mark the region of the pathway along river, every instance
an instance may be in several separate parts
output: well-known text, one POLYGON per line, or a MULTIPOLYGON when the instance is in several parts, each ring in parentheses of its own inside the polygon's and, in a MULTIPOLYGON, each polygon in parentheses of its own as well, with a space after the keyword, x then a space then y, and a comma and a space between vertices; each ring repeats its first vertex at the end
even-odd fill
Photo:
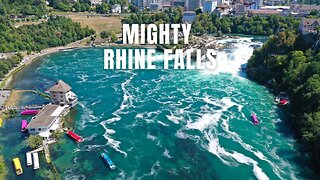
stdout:
MULTIPOLYGON (((262 43, 251 38, 221 40, 220 43, 229 43, 232 47, 218 51, 219 67, 217 71, 195 70, 118 70, 103 70, 103 48, 81 49, 58 53, 47 56, 31 64, 16 75, 12 84, 14 88, 45 90, 53 84, 56 80, 61 79, 71 85, 79 100, 79 105, 73 115, 75 126, 75 132, 85 137, 84 143, 77 144, 65 136, 51 151, 53 162, 64 179, 112 179, 116 178, 125 179, 256 179, 289 179, 310 177, 310 171, 304 163, 304 159, 297 150, 297 144, 285 123, 285 114, 274 104, 274 98, 265 87, 259 85, 245 78, 239 71, 240 65, 246 63, 254 50, 250 46, 262 43), (100 154, 103 149, 107 150, 117 167, 116 171, 110 171, 101 159, 100 154), (257 127, 251 123, 250 116, 254 111, 262 123, 257 127)), ((19 133, 19 127, 22 117, 18 117, 4 123, 4 128, 0 129, 1 135, 0 143, 4 146, 3 151, 10 169, 9 174, 10 179, 16 178, 10 165, 12 157, 19 156, 22 161, 25 172, 24 179, 33 179, 34 175, 39 179, 51 176, 42 158, 41 170, 35 172, 25 166, 25 159, 24 154, 27 149, 24 137, 19 133)), ((45 102, 31 94, 22 99, 21 104, 45 102)), ((158 53, 158 63, 161 63, 162 53, 158 53)))

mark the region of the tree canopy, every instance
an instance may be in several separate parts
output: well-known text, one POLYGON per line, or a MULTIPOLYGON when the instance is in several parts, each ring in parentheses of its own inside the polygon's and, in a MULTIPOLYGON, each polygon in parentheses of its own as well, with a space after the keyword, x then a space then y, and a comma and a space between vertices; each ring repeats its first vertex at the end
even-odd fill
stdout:
POLYGON ((317 165, 320 166, 319 162, 320 158, 319 152, 320 148, 320 52, 316 44, 320 42, 320 35, 312 35, 302 36, 290 31, 286 32, 282 32, 272 37, 264 44, 262 48, 255 50, 253 55, 248 62, 248 67, 247 71, 249 76, 261 83, 266 84, 278 91, 285 91, 289 93, 292 106, 292 112, 296 115, 291 121, 292 125, 297 129, 303 141, 311 151, 317 165))
POLYGON ((72 20, 64 17, 51 17, 47 22, 36 25, 31 25, 23 26, 16 28, 7 23, 0 23, 0 52, 30 51, 40 51, 45 48, 58 46, 62 46, 91 35, 95 32, 87 28, 81 28, 80 24, 72 22, 72 20))

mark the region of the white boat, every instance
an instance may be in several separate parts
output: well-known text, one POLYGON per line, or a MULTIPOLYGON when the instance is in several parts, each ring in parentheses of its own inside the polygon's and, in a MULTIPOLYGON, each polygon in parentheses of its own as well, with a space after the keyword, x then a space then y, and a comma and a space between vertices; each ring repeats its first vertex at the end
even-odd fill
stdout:
POLYGON ((33 162, 34 164, 33 169, 36 170, 40 168, 39 163, 39 157, 37 151, 36 153, 32 153, 33 157, 33 162))
POLYGON ((32 164, 32 156, 30 152, 27 152, 26 154, 27 166, 31 166, 32 164))

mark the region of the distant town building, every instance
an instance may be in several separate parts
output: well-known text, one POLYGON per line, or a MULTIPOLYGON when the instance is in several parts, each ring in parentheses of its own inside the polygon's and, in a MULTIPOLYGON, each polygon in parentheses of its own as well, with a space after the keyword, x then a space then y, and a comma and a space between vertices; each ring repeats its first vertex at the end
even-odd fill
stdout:
POLYGON ((116 4, 112 6, 111 11, 113 13, 119 13, 120 15, 121 11, 121 5, 120 4, 116 4))
POLYGON ((184 0, 174 0, 172 4, 174 7, 180 7, 185 8, 186 6, 186 1, 184 0))
POLYGON ((263 0, 250 0, 248 1, 250 4, 249 9, 255 10, 260 9, 261 9, 261 8, 263 5, 263 0))
POLYGON ((161 10, 162 8, 162 7, 161 3, 150 3, 150 10, 155 12, 161 10))
POLYGON ((227 15, 229 15, 231 10, 231 7, 229 5, 225 4, 218 4, 214 12, 216 14, 220 17, 227 15))
POLYGON ((199 8, 201 7, 201 0, 186 0, 187 4, 187 10, 190 11, 194 11, 199 8))
POLYGON ((210 13, 214 11, 217 6, 217 0, 206 0, 204 1, 203 2, 203 12, 210 13))
POLYGON ((186 22, 191 24, 192 23, 196 20, 196 13, 193 11, 187 11, 183 13, 183 22, 186 22))
POLYGON ((101 4, 102 2, 102 0, 90 0, 91 5, 94 6, 98 4, 101 4))
POLYGON ((234 7, 234 15, 243 15, 247 13, 248 9, 246 5, 242 4, 235 4, 234 7))
POLYGON ((162 4, 162 8, 163 10, 167 10, 171 8, 172 8, 172 6, 171 2, 163 2, 162 4))
POLYGON ((304 5, 297 4, 290 6, 290 13, 295 16, 308 16, 312 10, 315 10, 320 11, 320 5, 304 5))
POLYGON ((300 24, 299 28, 300 32, 304 35, 312 33, 313 34, 317 33, 317 27, 319 27, 320 25, 320 19, 312 19, 302 18, 300 24))
POLYGON ((232 0, 217 0, 218 5, 219 4, 223 4, 230 5, 230 1, 232 0))
POLYGON ((56 84, 49 89, 47 90, 50 94, 50 99, 51 97, 52 104, 61 105, 68 105, 72 107, 74 107, 78 102, 77 103, 78 99, 77 96, 71 91, 71 87, 63 81, 61 80, 59 80, 56 84))
POLYGON ((248 16, 258 15, 261 16, 266 16, 275 15, 279 15, 280 13, 280 11, 274 10, 248 10, 248 16))

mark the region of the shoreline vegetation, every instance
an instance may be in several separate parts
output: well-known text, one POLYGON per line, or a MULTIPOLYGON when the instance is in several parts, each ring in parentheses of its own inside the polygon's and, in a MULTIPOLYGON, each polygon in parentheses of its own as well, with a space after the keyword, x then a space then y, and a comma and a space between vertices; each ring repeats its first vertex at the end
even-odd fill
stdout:
POLYGON ((320 157, 319 153, 320 149, 320 85, 320 31, 316 34, 304 35, 289 31, 285 32, 281 32, 275 36, 271 36, 265 44, 260 48, 255 50, 248 62, 246 71, 248 76, 257 82, 268 87, 276 93, 285 92, 289 95, 291 104, 287 110, 289 112, 293 115, 286 123, 295 131, 297 138, 303 146, 301 148, 302 152, 307 152, 309 160, 313 166, 314 169, 318 169, 320 165, 319 161, 320 157))

